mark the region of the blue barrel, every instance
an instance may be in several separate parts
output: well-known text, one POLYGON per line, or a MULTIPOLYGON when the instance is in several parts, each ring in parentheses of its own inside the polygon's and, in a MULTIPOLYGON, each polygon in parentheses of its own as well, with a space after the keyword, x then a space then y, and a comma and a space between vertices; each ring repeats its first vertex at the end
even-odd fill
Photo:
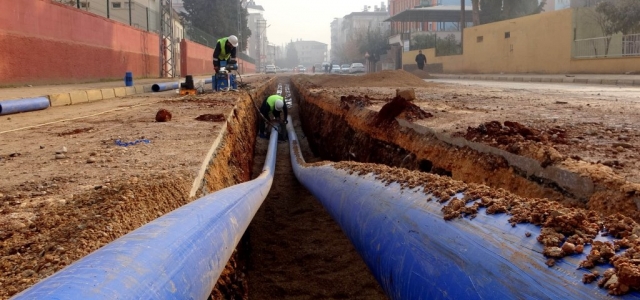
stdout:
POLYGON ((126 72, 125 77, 125 85, 128 86, 133 86, 133 77, 132 72, 126 72))

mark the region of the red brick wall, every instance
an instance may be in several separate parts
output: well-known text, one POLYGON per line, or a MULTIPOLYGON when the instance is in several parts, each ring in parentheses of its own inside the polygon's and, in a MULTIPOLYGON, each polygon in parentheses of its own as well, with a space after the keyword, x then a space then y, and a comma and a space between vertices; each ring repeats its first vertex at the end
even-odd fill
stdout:
MULTIPOLYGON (((180 44, 181 64, 181 76, 192 75, 205 75, 213 73, 213 62, 212 58, 214 49, 202 45, 185 39, 183 39, 180 44)), ((255 73, 255 65, 251 63, 238 59, 241 74, 248 74, 255 73)))
POLYGON ((21 0, 17 1, 2 1, 0 12, 0 84, 28 84, 65 83, 94 81, 98 80, 123 78, 126 71, 132 71, 135 77, 157 77, 159 73, 159 57, 158 36, 69 6, 45 0, 21 0))

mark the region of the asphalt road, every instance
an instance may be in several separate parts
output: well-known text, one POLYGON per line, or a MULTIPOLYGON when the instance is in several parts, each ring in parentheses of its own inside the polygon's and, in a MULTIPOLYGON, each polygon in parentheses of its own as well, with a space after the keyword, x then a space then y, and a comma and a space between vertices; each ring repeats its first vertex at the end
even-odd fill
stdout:
POLYGON ((469 87, 479 87, 495 89, 496 92, 520 91, 538 92, 542 94, 571 94, 572 97, 585 98, 612 99, 622 99, 632 101, 640 101, 640 88, 636 87, 622 86, 594 85, 566 83, 508 82, 494 81, 469 80, 449 79, 429 79, 428 82, 442 83, 456 85, 461 85, 469 87))

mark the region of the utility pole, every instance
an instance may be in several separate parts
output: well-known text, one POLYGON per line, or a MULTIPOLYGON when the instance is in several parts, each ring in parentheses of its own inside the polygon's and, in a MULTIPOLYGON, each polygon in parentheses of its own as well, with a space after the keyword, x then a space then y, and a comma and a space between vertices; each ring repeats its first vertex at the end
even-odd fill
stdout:
POLYGON ((466 26, 466 15, 465 0, 461 0, 461 27, 460 25, 461 33, 461 55, 464 51, 464 30, 466 26))

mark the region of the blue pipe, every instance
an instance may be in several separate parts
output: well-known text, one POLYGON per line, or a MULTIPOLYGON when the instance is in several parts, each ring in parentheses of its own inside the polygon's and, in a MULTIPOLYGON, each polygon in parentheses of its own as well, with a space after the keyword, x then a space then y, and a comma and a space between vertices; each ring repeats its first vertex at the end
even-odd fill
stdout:
MULTIPOLYGON (((425 195, 421 189, 404 190, 396 183, 388 185, 376 179, 373 174, 361 176, 337 169, 331 164, 314 167, 306 166, 297 143, 297 137, 289 119, 288 131, 293 169, 297 178, 323 205, 353 244, 383 289, 391 299, 602 299, 609 298, 606 291, 593 284, 586 285, 581 282, 582 275, 588 271, 578 269, 579 262, 587 255, 567 257, 557 262, 553 268, 547 267, 542 253, 543 247, 534 238, 541 232, 539 228, 530 224, 519 224, 512 228, 506 214, 488 216, 482 210, 474 220, 460 219, 444 221, 441 211, 442 205, 434 201, 426 202, 431 195, 425 195), (526 238, 525 232, 531 232, 534 237, 526 238)), ((623 298, 638 298, 640 294, 635 292, 623 298)), ((606 268, 598 268, 601 275, 606 268)), ((588 245, 584 252, 591 251, 588 245)))
POLYGON ((50 105, 50 100, 46 97, 38 97, 34 98, 26 98, 14 100, 0 101, 0 115, 5 115, 23 112, 33 111, 47 109, 50 105))
MULTIPOLYGON (((152 91, 155 92, 160 92, 177 89, 180 87, 180 82, 168 82, 166 83, 157 83, 152 85, 152 91)), ((209 78, 204 80, 204 84, 211 84, 213 79, 209 78)))
POLYGON ((206 299, 213 289, 216 282, 253 217, 269 192, 273 179, 278 136, 277 130, 272 129, 265 163, 261 175, 254 180, 233 186, 203 197, 155 220, 101 248, 17 295, 14 299, 206 299))
POLYGON ((179 88, 180 82, 168 82, 166 83, 157 83, 152 85, 152 91, 155 92, 160 92, 177 89, 179 88))

